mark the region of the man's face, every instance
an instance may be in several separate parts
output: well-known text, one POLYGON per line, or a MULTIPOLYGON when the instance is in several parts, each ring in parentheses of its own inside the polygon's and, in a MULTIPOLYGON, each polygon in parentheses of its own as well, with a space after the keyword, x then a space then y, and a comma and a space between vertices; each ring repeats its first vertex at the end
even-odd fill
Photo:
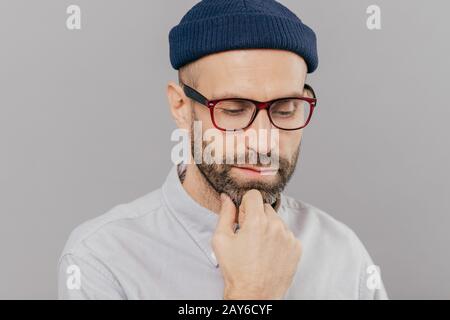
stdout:
MULTIPOLYGON (((260 110, 252 125, 244 131, 233 133, 235 139, 233 145, 226 144, 226 133, 214 128, 208 108, 195 102, 192 110, 193 118, 191 129, 192 154, 195 155, 194 144, 194 121, 201 121, 202 131, 211 130, 216 130, 220 133, 223 140, 223 163, 207 163, 203 161, 197 164, 198 169, 215 190, 219 193, 223 192, 229 195, 235 204, 239 207, 243 195, 250 189, 258 189, 261 193, 265 202, 272 204, 277 198, 294 172, 300 149, 303 130, 286 131, 277 129, 271 124, 266 110, 260 110), (270 164, 262 163, 260 155, 277 156, 278 162, 276 167, 270 164), (239 135, 243 135, 250 130, 254 130, 257 134, 256 144, 248 139, 239 139, 239 135), (245 164, 236 164, 239 154, 247 156, 245 164), (249 164, 249 152, 256 154, 256 163, 249 164), (271 130, 278 130, 276 136, 271 136, 271 130), (232 157, 233 165, 226 161, 228 151, 228 162, 232 157)), ((303 59, 297 55, 288 51, 251 49, 227 51, 207 56, 197 61, 198 80, 195 89, 211 100, 230 97, 241 97, 261 101, 267 101, 283 97, 302 96, 307 71, 307 67, 303 59)), ((202 141, 202 153, 204 157, 208 141, 202 141)))

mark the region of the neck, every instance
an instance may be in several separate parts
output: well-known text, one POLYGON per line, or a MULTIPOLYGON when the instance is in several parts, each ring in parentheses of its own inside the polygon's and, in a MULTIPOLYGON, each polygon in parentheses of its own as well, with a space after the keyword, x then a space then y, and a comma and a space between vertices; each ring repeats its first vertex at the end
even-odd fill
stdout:
POLYGON ((220 196, 209 184, 201 173, 198 168, 194 163, 187 164, 184 180, 182 184, 187 193, 198 203, 202 206, 218 214, 221 207, 220 196))
MULTIPOLYGON (((209 183, 204 177, 201 173, 198 168, 194 163, 189 163, 191 164, 187 164, 183 182, 182 184, 187 193, 199 204, 204 207, 218 214, 220 213, 221 206, 220 195, 211 187, 209 183)), ((272 205, 276 212, 278 211, 281 202, 279 196, 273 205, 272 205)))

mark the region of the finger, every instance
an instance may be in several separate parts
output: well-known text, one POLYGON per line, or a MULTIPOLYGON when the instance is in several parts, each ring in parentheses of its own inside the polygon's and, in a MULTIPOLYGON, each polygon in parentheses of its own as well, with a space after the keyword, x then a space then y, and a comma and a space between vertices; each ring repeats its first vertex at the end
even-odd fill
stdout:
POLYGON ((275 220, 277 223, 281 223, 286 231, 289 231, 289 229, 287 225, 283 220, 279 214, 277 212, 271 205, 266 203, 264 206, 267 217, 267 218, 269 221, 269 223, 273 223, 275 220))
POLYGON ((227 194, 222 193, 221 196, 221 210, 220 210, 218 223, 216 229, 219 232, 223 232, 228 234, 233 233, 234 229, 234 222, 235 224, 237 210, 234 204, 227 194))
POLYGON ((269 222, 280 218, 277 213, 270 204, 266 203, 264 205, 264 210, 267 218, 269 222))
POLYGON ((268 218, 275 218, 279 217, 278 213, 275 210, 270 204, 266 203, 264 203, 264 210, 268 218))
POLYGON ((238 213, 238 223, 240 227, 245 223, 245 211, 242 206, 242 204, 239 208, 238 213))
POLYGON ((264 205, 261 193, 257 190, 253 189, 246 192, 243 197, 239 209, 239 223, 244 225, 248 223, 256 222, 265 217, 264 205))

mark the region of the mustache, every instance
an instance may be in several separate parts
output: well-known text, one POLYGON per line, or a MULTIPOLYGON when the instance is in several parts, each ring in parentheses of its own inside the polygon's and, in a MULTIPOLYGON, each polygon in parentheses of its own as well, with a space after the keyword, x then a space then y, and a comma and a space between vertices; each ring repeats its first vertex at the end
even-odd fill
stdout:
POLYGON ((234 154, 230 156, 225 155, 223 158, 222 164, 230 165, 233 164, 251 164, 260 167, 270 167, 273 163, 273 159, 284 159, 278 155, 280 154, 273 153, 275 152, 270 151, 266 153, 260 153, 255 151, 246 152, 241 154, 234 154))

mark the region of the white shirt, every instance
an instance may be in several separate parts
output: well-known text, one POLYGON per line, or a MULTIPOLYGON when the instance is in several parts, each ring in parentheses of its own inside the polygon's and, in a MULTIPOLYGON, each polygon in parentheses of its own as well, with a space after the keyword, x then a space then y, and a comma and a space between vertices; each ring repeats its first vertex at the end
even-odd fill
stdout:
MULTIPOLYGON (((119 204, 104 214, 77 227, 71 234, 61 255, 58 266, 59 270, 58 293, 60 299, 222 299, 224 286, 223 279, 212 249, 211 240, 218 221, 217 214, 201 206, 188 195, 181 184, 176 166, 174 165, 162 187, 128 203, 119 204)), ((278 214, 302 243, 302 256, 291 286, 284 299, 388 299, 387 294, 378 272, 374 269, 372 260, 362 243, 350 228, 314 206, 282 194, 278 214)))

